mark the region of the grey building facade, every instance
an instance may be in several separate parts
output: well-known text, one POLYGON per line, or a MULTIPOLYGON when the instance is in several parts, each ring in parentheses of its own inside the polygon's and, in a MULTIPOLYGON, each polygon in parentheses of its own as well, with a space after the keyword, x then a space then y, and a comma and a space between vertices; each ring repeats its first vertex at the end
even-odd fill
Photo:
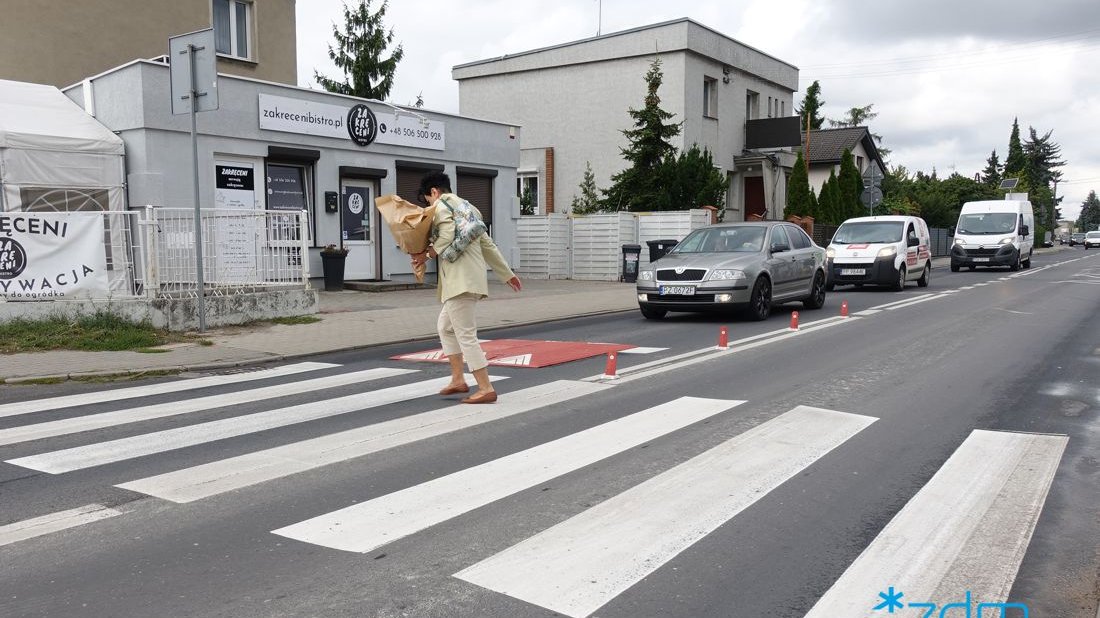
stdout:
MULTIPOLYGON (((444 171, 451 175, 455 190, 480 208, 505 256, 517 264, 519 256, 515 238, 520 206, 513 193, 519 154, 519 130, 516 126, 417 109, 400 108, 386 103, 224 74, 218 76, 219 109, 197 114, 200 208, 239 208, 307 211, 311 228, 310 272, 317 277, 321 272, 320 247, 339 243, 349 248, 345 274, 346 280, 378 280, 411 273, 410 257, 400 252, 374 207, 374 197, 394 193, 412 201, 421 177, 428 171, 444 171), (355 141, 347 126, 350 113, 365 114, 368 109, 376 125, 374 139, 355 141), (222 181, 235 175, 228 186, 222 181)), ((156 207, 194 208, 190 116, 171 114, 169 66, 140 59, 66 88, 64 93, 122 138, 125 145, 127 203, 129 208, 156 207)))
POLYGON ((798 68, 691 20, 681 19, 555 46, 455 66, 451 72, 459 84, 461 115, 497 119, 523 126, 523 140, 516 192, 527 186, 537 187, 538 214, 567 211, 590 162, 598 186, 607 187, 611 176, 625 167, 620 151, 627 143, 621 131, 633 128, 628 109, 643 107, 646 90, 644 77, 655 57, 662 61, 661 107, 674 115, 673 122, 683 121, 682 132, 673 144, 682 150, 697 144, 711 151, 716 166, 731 179, 725 220, 741 220, 753 215, 774 218, 781 215, 785 202, 786 177, 794 160, 790 149, 746 151, 746 123, 750 120, 793 116, 793 97, 798 88, 798 68))

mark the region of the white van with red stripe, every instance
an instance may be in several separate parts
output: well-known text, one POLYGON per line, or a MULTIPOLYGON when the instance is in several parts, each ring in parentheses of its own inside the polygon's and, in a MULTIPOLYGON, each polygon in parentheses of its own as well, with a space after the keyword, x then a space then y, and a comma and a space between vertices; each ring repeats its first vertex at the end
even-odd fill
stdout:
POLYGON ((909 281, 915 281, 921 287, 927 287, 931 278, 932 261, 929 230, 924 220, 914 216, 873 216, 847 219, 836 231, 826 249, 826 289, 832 291, 836 285, 883 285, 901 291, 909 281))

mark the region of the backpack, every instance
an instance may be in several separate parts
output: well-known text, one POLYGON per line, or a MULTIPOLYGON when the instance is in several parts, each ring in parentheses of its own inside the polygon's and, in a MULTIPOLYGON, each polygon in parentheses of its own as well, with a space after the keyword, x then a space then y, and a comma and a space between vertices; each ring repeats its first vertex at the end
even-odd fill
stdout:
POLYGON ((459 204, 452 204, 450 199, 442 196, 440 200, 452 212, 455 228, 455 236, 451 244, 440 253, 440 257, 450 262, 456 261, 470 244, 476 241, 482 234, 487 233, 488 229, 477 210, 467 200, 459 198, 459 204))

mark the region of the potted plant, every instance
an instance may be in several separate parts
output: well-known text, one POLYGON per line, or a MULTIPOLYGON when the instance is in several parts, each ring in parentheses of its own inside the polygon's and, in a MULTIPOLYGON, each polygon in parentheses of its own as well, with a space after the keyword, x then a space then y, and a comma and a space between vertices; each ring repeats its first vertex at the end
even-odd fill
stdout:
POLYGON ((328 244, 321 249, 320 253, 322 260, 322 266, 325 283, 325 291, 342 291, 344 278, 345 262, 349 249, 342 245, 328 244))

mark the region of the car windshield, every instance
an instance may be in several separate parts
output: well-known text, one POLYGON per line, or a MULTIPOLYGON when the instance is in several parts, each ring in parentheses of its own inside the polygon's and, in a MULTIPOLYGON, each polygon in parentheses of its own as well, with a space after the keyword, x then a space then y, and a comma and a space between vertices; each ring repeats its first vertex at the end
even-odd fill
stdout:
POLYGON ((964 214, 960 216, 957 227, 957 232, 967 234, 1002 234, 1014 232, 1017 218, 1016 213, 976 213, 972 214, 964 214))
POLYGON ((691 233, 673 248, 670 252, 680 254, 722 252, 760 252, 763 246, 766 229, 762 226, 738 226, 734 227, 715 227, 700 229, 691 233))
POLYGON ((903 233, 903 223, 899 221, 869 221, 865 222, 855 222, 842 224, 833 237, 832 242, 838 244, 869 243, 894 243, 900 241, 903 233))
POLYGON ((1086 238, 1100 238, 1100 231, 1092 231, 1094 232, 1090 232, 1085 235, 1086 238))

